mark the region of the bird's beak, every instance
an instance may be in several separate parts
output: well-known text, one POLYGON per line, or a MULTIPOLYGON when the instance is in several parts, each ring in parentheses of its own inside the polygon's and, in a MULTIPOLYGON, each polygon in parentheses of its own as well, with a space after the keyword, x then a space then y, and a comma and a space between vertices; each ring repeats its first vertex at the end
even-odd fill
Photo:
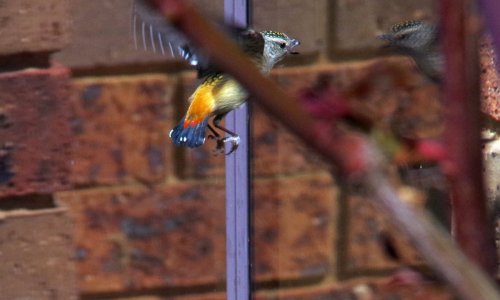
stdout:
POLYGON ((389 34, 381 34, 377 36, 378 39, 386 41, 390 41, 393 40, 393 35, 389 34))
POLYGON ((291 50, 295 47, 301 44, 300 43, 298 40, 294 39, 292 39, 289 44, 287 48, 288 53, 293 54, 299 54, 299 52, 293 51, 291 50))
POLYGON ((382 45, 382 48, 389 48, 391 47, 391 43, 394 39, 393 35, 389 34, 382 34, 377 36, 377 39, 381 40, 388 43, 382 45))

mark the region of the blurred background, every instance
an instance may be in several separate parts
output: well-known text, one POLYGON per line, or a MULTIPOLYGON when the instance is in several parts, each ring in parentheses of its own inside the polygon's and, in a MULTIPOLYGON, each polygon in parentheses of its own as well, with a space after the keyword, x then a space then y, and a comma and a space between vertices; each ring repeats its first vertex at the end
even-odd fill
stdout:
MULTIPOLYGON (((175 148, 167 135, 186 109, 188 98, 198 83, 195 72, 183 61, 135 49, 131 32, 131 0, 19 0, 0 2, 0 150, 0 299, 123 299, 146 300, 175 299, 225 299, 225 157, 213 155, 214 143, 209 142, 197 149, 175 148)), ((409 242, 368 199, 337 184, 326 164, 254 104, 252 108, 253 281, 257 299, 452 299, 450 292, 433 278, 410 272, 408 285, 404 273, 411 268, 430 273, 409 242)), ((391 56, 381 50, 378 35, 388 31, 393 24, 415 19, 435 21, 437 2, 429 0, 314 0, 253 0, 252 8, 254 28, 281 31, 301 41, 298 56, 284 60, 270 75, 293 95, 326 79, 346 93, 358 82, 369 80, 370 89, 353 100, 377 121, 377 127, 407 137, 438 138, 442 131, 439 87, 422 76, 409 57, 391 56)), ((492 67, 492 53, 483 48, 483 81, 487 83, 484 110, 491 118, 489 135, 496 137, 498 78, 492 67)), ((439 194, 445 188, 433 173, 413 180, 422 193, 439 194)), ((192 0, 208 16, 223 16, 223 0, 192 0)), ((497 147, 486 148, 488 174, 499 174, 495 165, 497 147)), ((490 200, 499 196, 494 175, 488 181, 490 200)), ((426 206, 425 200, 414 205, 426 206)))

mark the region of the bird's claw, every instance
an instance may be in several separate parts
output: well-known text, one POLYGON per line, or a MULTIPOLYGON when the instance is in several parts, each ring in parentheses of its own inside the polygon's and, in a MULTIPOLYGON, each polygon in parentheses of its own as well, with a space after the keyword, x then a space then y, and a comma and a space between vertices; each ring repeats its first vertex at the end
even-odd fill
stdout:
POLYGON ((210 135, 209 134, 208 138, 217 140, 216 141, 216 146, 215 151, 214 151, 216 155, 225 153, 225 143, 230 142, 231 142, 231 149, 224 155, 228 155, 232 153, 237 149, 239 145, 240 137, 238 136, 233 136, 222 138, 224 137, 217 137, 210 135))
POLYGON ((238 136, 231 136, 223 139, 224 144, 225 143, 228 142, 231 142, 231 146, 232 144, 230 151, 225 155, 229 155, 232 153, 238 148, 240 140, 240 137, 238 136))
POLYGON ((225 145, 224 144, 224 140, 223 138, 219 138, 217 139, 216 140, 216 147, 214 151, 214 153, 215 155, 224 154, 225 145))

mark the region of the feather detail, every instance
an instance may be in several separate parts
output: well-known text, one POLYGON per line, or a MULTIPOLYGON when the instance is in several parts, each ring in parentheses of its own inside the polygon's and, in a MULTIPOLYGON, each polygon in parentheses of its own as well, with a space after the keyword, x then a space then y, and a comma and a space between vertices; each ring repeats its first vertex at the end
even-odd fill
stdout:
POLYGON ((208 117, 212 115, 216 107, 216 102, 213 91, 216 84, 216 80, 209 76, 195 91, 191 97, 191 102, 185 117, 185 123, 188 124, 193 122, 198 123, 208 117))
MULTIPOLYGON (((133 0, 131 19, 131 28, 134 41, 136 48, 141 48, 148 51, 157 52, 166 55, 170 55, 175 58, 180 58, 185 60, 197 69, 201 78, 214 72, 217 72, 218 68, 212 64, 203 50, 191 42, 185 34, 176 29, 167 18, 150 7, 146 0, 133 0)), ((241 49, 252 58, 256 56, 261 57, 264 49, 264 41, 262 35, 258 32, 232 24, 225 24, 217 18, 212 24, 220 31, 224 33, 230 38, 240 45, 241 49)))
POLYGON ((197 123, 193 122, 187 124, 187 127, 184 119, 179 122, 177 126, 172 129, 169 135, 175 145, 180 146, 186 146, 191 148, 198 147, 204 144, 205 140, 205 133, 209 118, 208 117, 201 121, 197 123))
POLYGON ((132 13, 131 22, 132 32, 136 48, 142 48, 147 51, 160 52, 164 55, 168 54, 175 58, 180 58, 184 59, 194 66, 197 66, 202 55, 198 49, 194 49, 186 36, 175 28, 167 19, 149 6, 144 0, 134 0, 132 8, 132 13))
POLYGON ((205 133, 209 118, 213 113, 216 105, 213 93, 214 88, 223 76, 219 75, 214 75, 206 78, 204 82, 197 88, 191 97, 191 102, 186 115, 170 133, 170 137, 177 146, 186 146, 191 148, 201 146, 205 140, 205 133))

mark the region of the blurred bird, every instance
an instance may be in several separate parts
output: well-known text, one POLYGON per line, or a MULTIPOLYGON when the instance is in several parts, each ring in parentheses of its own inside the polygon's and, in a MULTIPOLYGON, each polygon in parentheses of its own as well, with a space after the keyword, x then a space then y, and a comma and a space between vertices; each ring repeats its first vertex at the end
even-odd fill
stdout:
POLYGON ((429 22, 416 20, 418 21, 409 21, 394 25, 389 33, 380 35, 379 38, 388 42, 386 47, 406 55, 412 57, 415 62, 425 76, 434 82, 439 83, 441 79, 444 68, 444 58, 440 46, 437 26, 429 22))
MULTIPOLYGON (((181 57, 197 68, 201 83, 190 97, 190 104, 186 114, 171 131, 169 136, 176 145, 194 148, 204 144, 206 128, 212 133, 208 137, 217 141, 216 152, 224 152, 224 146, 226 142, 231 142, 232 146, 227 155, 238 149, 239 136, 219 124, 225 115, 245 102, 249 95, 245 89, 231 76, 222 72, 207 58, 202 49, 195 47, 184 34, 177 30, 162 16, 157 13, 148 5, 146 0, 135 0, 133 9, 132 22, 134 37, 137 46, 139 46, 138 38, 140 38, 144 49, 161 52, 165 54, 168 50, 173 57, 181 57), (212 126, 208 121, 213 117, 212 126), (224 133, 219 133, 216 128, 224 133), (228 137, 223 136, 228 133, 228 137)), ((273 66, 289 54, 299 54, 292 49, 300 44, 298 40, 290 38, 284 33, 272 31, 264 31, 258 32, 250 29, 224 25, 218 27, 230 36, 259 68, 265 74, 269 73, 273 66)))
MULTIPOLYGON (((429 22, 416 20, 418 21, 409 21, 394 25, 389 33, 379 36, 379 38, 388 42, 386 47, 402 54, 410 56, 424 75, 433 82, 438 84, 441 83, 444 70, 444 57, 439 42, 439 31, 436 25, 429 22)), ((435 216, 440 221, 444 227, 449 228, 450 222, 446 181, 438 165, 434 163, 417 163, 413 165, 401 166, 399 170, 401 177, 406 184, 416 187, 426 192, 427 196, 427 201, 426 206, 435 216)))

